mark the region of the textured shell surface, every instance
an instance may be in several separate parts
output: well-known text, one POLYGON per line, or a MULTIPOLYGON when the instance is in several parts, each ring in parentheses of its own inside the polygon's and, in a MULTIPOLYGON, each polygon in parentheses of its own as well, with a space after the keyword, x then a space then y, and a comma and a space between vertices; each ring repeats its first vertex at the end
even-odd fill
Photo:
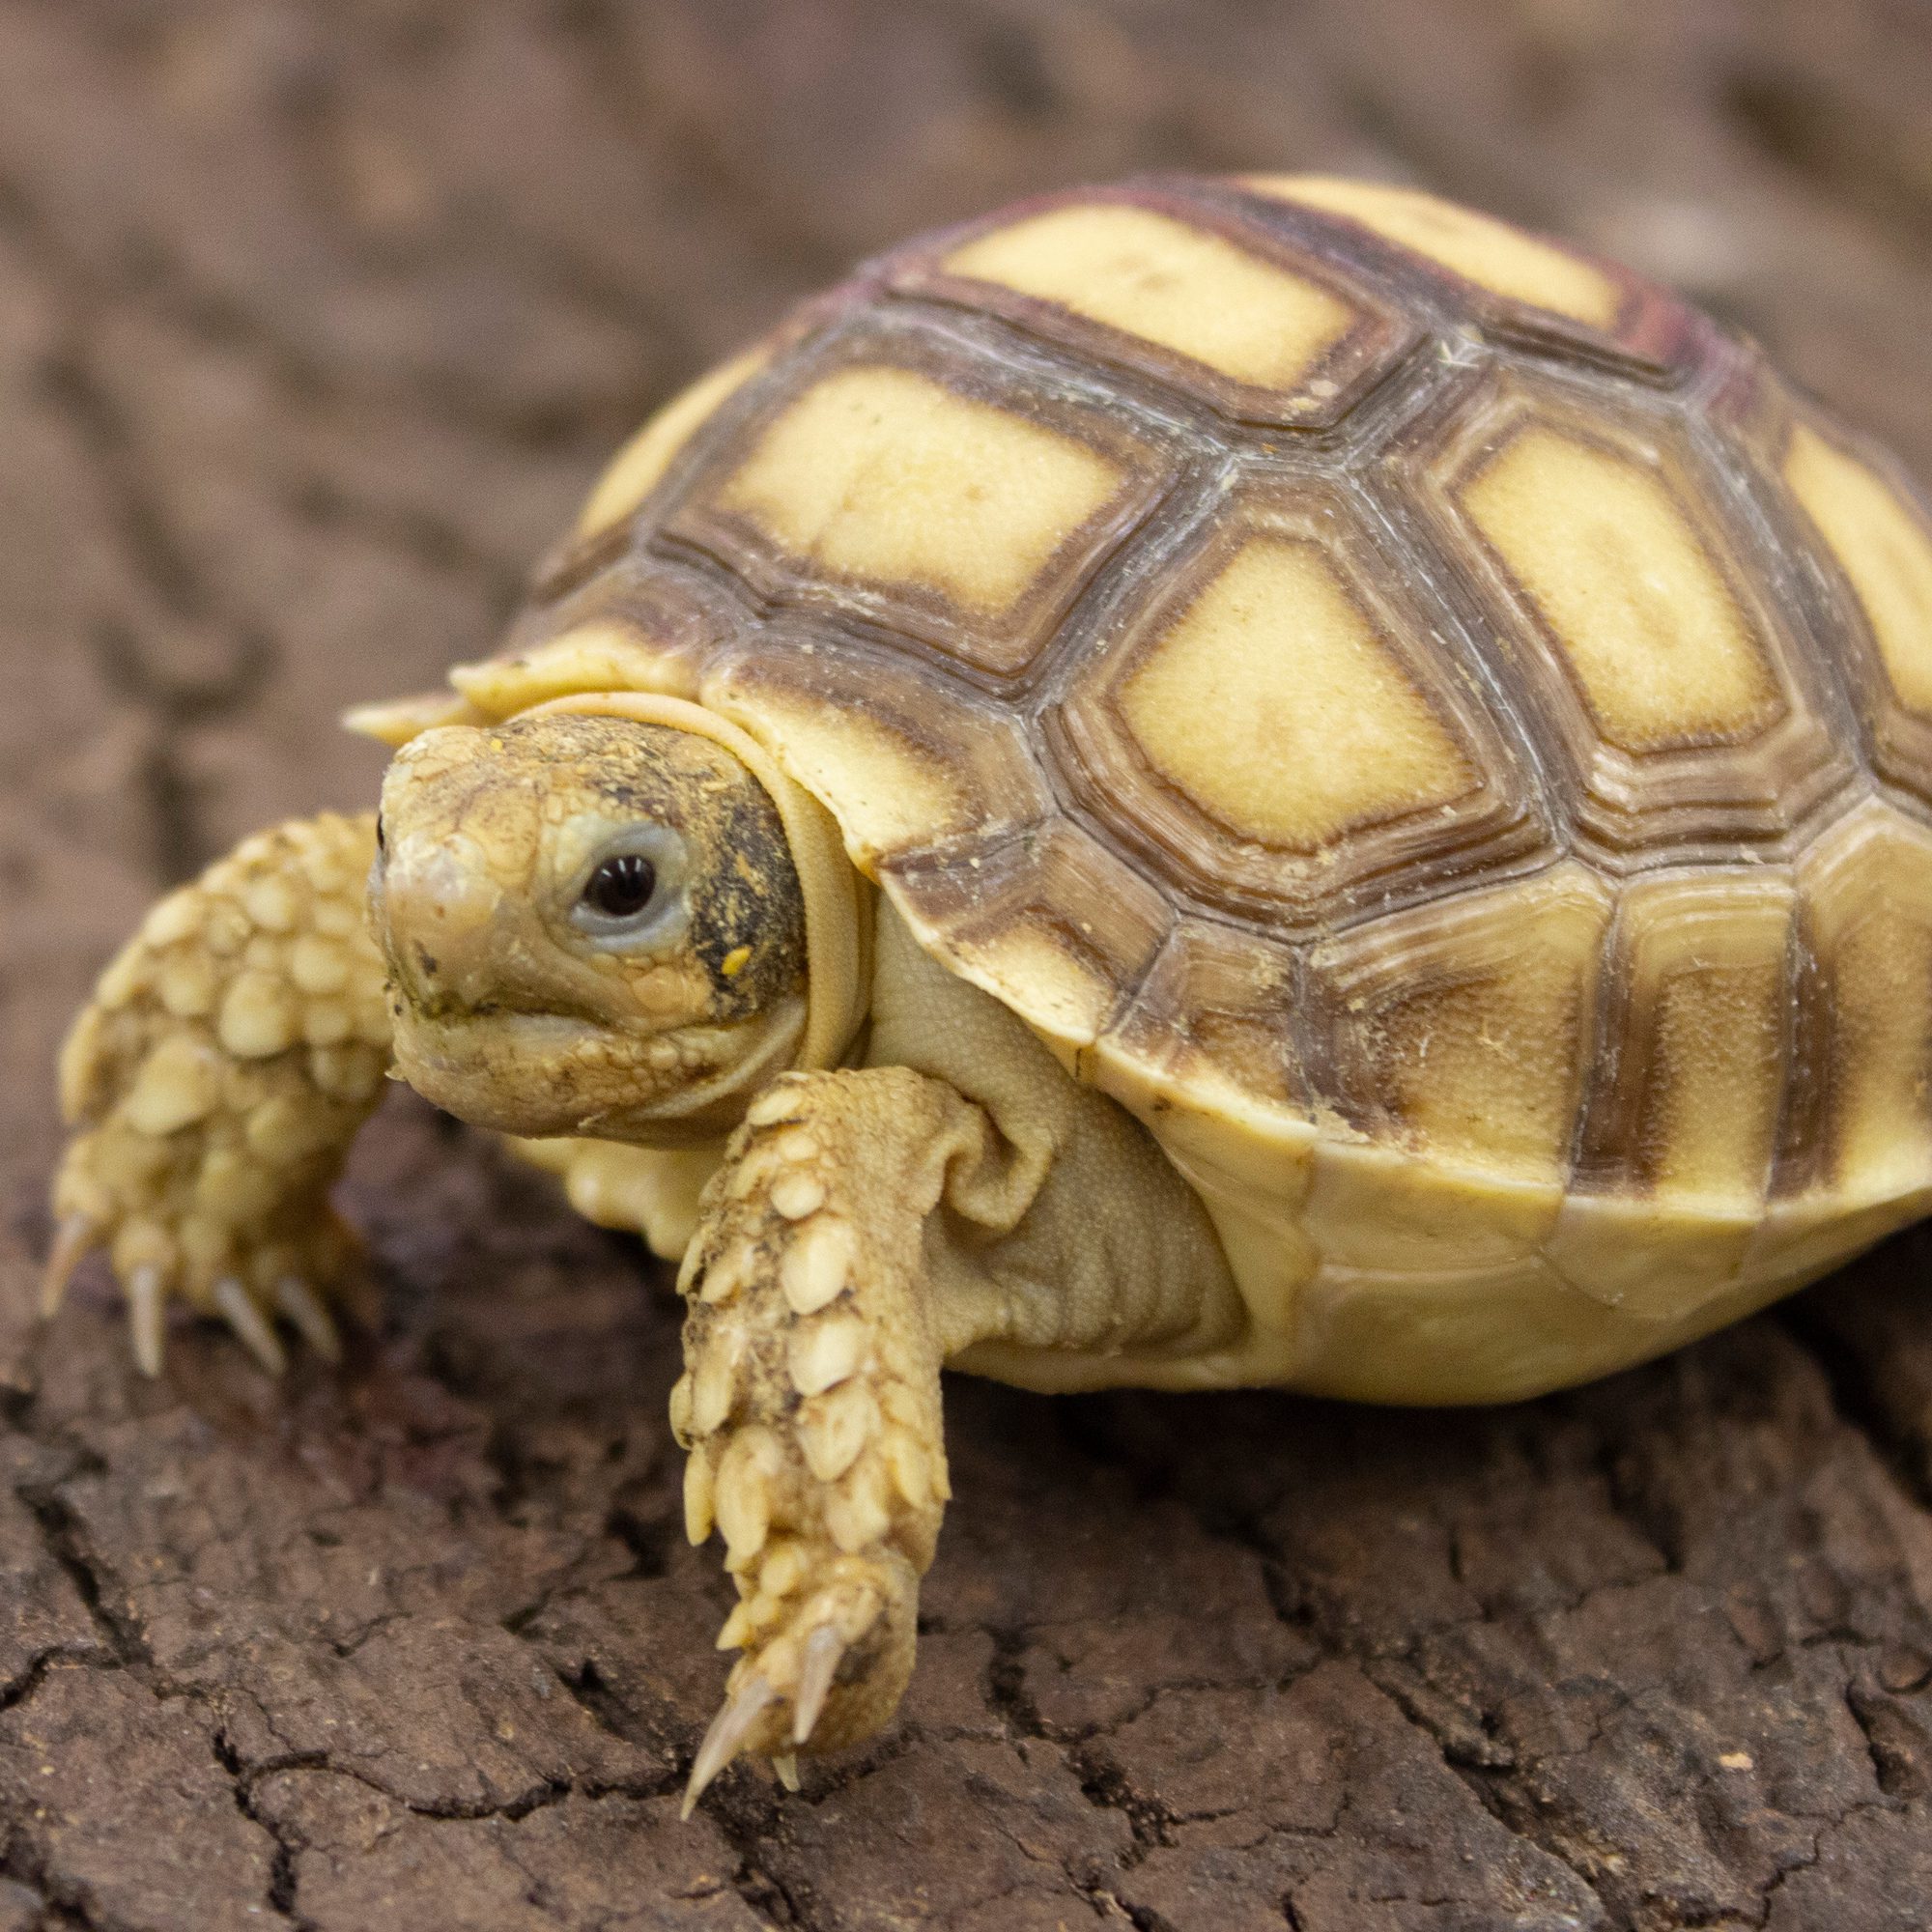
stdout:
POLYGON ((890 252, 686 393, 624 450, 545 573, 504 656, 456 674, 472 716, 606 684, 692 696, 749 727, 834 812, 853 855, 938 956, 1017 1010, 1075 1070, 1140 1114, 1210 1205, 1268 1342, 1195 1379, 1279 1378, 1366 1396, 1512 1394, 1616 1366, 1738 1315, 1924 1210, 1932 1177, 1932 526, 1907 479, 1713 321, 1625 270, 1412 190, 1314 177, 1163 178, 1041 198, 890 252))

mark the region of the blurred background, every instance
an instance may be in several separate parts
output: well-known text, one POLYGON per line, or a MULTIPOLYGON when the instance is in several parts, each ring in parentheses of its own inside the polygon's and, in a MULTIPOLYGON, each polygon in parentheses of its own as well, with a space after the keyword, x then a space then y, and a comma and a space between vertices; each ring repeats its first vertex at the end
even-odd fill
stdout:
POLYGON ((482 1924, 618 1923, 582 1903, 611 1871, 662 1871, 691 1905, 651 1924, 910 1924, 945 1859, 978 1860, 961 1926, 1111 1925, 1143 1927, 1893 1926, 1926 1922, 1932 1748, 1932 1369, 1921 1239, 1781 1313, 1604 1388, 1491 1417, 1391 1417, 1264 1399, 1046 1405, 977 1388, 952 1408, 960 1478, 909 1736, 876 1776, 781 1814, 746 1780, 719 1799, 725 1838, 676 1834, 667 1796, 715 1696, 716 1567, 683 1551, 662 1419, 674 1317, 643 1310, 636 1255, 575 1227, 418 1111, 384 1128, 361 1195, 398 1311, 388 1340, 341 1387, 303 1369, 284 1408, 224 1344, 184 1340, 163 1387, 131 1380, 105 1283, 83 1284, 51 1350, 27 1325, 53 1134, 53 1045, 89 981, 159 888, 281 815, 373 800, 381 757, 333 726, 346 703, 424 688, 493 643, 526 572, 620 440, 671 392, 869 250, 1035 189, 1151 169, 1329 169, 1412 182, 1629 260, 1764 340, 1790 372, 1932 476, 1932 4, 1912 0, 0 0, 0 1455, 30 1513, 0 1520, 0 1606, 30 1605, 0 1675, 0 1771, 43 1806, 0 1853, 0 1924, 255 1924, 262 1900, 319 1924, 455 1923, 462 1884, 482 1924), (589 1730, 636 1816, 600 1841, 577 1786, 589 1730), (518 1917, 534 1862, 570 1843, 582 1910, 518 1917), (415 1891, 368 1892, 375 1842, 412 1847, 415 1891), (167 1799, 135 1812, 122 1754, 167 1799), (201 1876, 153 1883, 157 1841, 201 1876), (1157 1674, 1193 1686, 1141 1719, 1157 1674), (527 1814, 514 1870, 488 1848, 527 1814))

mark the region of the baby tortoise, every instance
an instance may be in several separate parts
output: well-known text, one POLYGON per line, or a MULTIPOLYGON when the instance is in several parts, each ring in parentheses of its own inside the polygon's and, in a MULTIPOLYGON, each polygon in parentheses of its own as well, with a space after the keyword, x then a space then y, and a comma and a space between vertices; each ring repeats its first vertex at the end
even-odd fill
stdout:
POLYGON ((889 253, 675 400, 614 461, 497 657, 452 671, 453 693, 368 707, 351 723, 398 748, 377 815, 294 823, 257 838, 156 907, 76 1023, 60 1072, 74 1137, 58 1177, 49 1307, 83 1251, 106 1244, 151 1373, 170 1300, 221 1316, 271 1369, 283 1319, 327 1356, 354 1252, 327 1191, 387 1072, 555 1170, 582 1210, 681 1261, 686 1369, 671 1398, 693 1540, 720 1531, 741 1597, 722 1638, 744 1653, 690 1780, 694 1797, 733 1755, 838 1747, 886 1722, 912 1668, 917 1596, 946 1504, 942 1365, 1045 1390, 1273 1384, 1386 1403, 1493 1402, 1605 1374, 1743 1316, 1922 1213, 1932 1182, 1932 527, 1894 466, 1776 378, 1752 347, 1631 272, 1414 191, 1337 179, 1161 179, 1039 199, 889 253))

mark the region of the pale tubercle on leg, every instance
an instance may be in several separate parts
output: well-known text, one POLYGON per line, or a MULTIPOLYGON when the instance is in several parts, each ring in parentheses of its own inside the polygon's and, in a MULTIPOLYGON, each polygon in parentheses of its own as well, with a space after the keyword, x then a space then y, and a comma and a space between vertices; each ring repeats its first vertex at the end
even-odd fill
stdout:
POLYGON ((340 1344, 325 1299, 337 1293, 353 1264, 354 1244, 327 1198, 355 1133, 380 1097, 391 1037, 383 962, 366 925, 363 891, 374 849, 374 817, 327 814, 257 836, 156 905, 101 978, 64 1043, 59 1069, 63 1111, 73 1131, 52 1189, 57 1228, 43 1281, 43 1313, 53 1316, 83 1255, 103 1246, 127 1295, 135 1356, 146 1374, 160 1372, 167 1305, 175 1299, 224 1321, 264 1367, 276 1372, 285 1358, 274 1322, 284 1319, 317 1352, 333 1359, 340 1344))
POLYGON ((939 1406, 940 1350, 923 1272, 922 1231, 952 1158, 984 1133, 983 1122, 949 1090, 900 1068, 786 1077, 755 1101, 706 1198, 706 1217, 683 1265, 688 1372, 672 1394, 672 1426, 687 1448, 687 1530, 695 1543, 718 1529, 741 1598, 718 1642, 744 1652, 692 1771, 686 1808, 738 1752, 757 1749, 781 1768, 796 1751, 832 1749, 870 1735, 892 1715, 912 1667, 919 1580, 931 1559, 948 1491, 939 1406))

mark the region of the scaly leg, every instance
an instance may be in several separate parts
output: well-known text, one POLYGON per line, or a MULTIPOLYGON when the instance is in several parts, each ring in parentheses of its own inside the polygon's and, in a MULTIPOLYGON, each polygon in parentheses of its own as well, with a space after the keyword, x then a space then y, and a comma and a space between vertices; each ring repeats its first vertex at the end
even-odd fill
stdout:
POLYGON ((200 1313, 220 1316, 269 1370, 284 1365, 274 1318, 286 1318, 319 1353, 333 1359, 339 1345, 326 1299, 343 1286, 355 1245, 327 1198, 355 1133, 378 1100, 389 1057, 384 962, 365 926, 365 882, 374 852, 374 816, 325 815, 258 835, 157 905, 100 980, 61 1052, 63 1114, 75 1129, 52 1189, 59 1230, 45 1279, 43 1312, 55 1313, 74 1266, 91 1247, 105 1243, 128 1302, 136 1358, 150 1376, 161 1366, 166 1300, 178 1295, 200 1313))
POLYGON ((768 1753, 783 1775, 795 1749, 830 1749, 867 1737, 891 1717, 912 1669, 919 1582, 930 1562, 949 1488, 939 1407, 942 1361, 1045 1388, 1159 1380, 1236 1345, 1250 1318, 1203 1203, 1144 1129, 1111 1099, 1075 1082, 1015 1014, 938 963, 882 908, 867 1070, 783 1075, 754 1100, 701 1201, 697 1234, 684 1259, 686 1373, 672 1395, 672 1426, 687 1450, 687 1529, 695 1543, 719 1528, 741 1598, 719 1640, 744 1652, 692 1771, 687 1805, 740 1750, 768 1753))
POLYGON ((687 1301, 686 1374, 672 1394, 672 1427, 688 1450, 686 1529, 696 1544, 719 1528, 741 1598, 719 1641, 744 1651, 692 1774, 688 1804, 740 1750, 759 1750, 784 1763, 796 1748, 830 1749, 870 1734, 895 1709, 912 1668, 919 1580, 931 1561, 948 1490, 938 1378, 950 1339, 925 1279, 922 1230, 947 1185, 949 1165, 983 1160, 994 1137, 984 1115, 944 1084, 902 1068, 784 1076, 754 1101, 704 1200, 704 1217, 679 1278, 687 1301))

